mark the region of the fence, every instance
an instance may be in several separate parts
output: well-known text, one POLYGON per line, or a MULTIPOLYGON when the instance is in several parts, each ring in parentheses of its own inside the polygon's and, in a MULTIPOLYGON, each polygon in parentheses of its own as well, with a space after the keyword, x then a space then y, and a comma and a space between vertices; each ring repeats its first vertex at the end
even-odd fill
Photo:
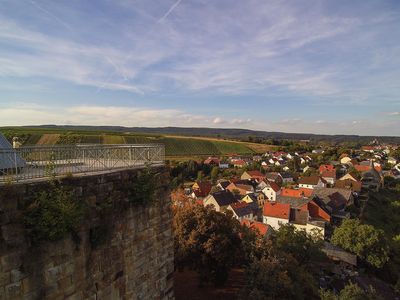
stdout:
POLYGON ((78 174, 84 174, 94 172, 130 168, 135 168, 147 166, 163 165, 165 160, 165 150, 164 145, 158 144, 136 144, 134 145, 82 145, 60 146, 37 146, 23 147, 16 149, 0 149, 0 183, 26 180, 56 176, 78 174))

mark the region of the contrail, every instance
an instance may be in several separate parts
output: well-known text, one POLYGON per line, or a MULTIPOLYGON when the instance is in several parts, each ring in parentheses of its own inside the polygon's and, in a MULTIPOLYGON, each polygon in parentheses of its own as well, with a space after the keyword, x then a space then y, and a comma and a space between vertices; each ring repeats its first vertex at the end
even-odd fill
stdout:
POLYGON ((119 74, 119 75, 123 77, 124 81, 127 81, 128 79, 124 72, 112 61, 110 57, 106 56, 105 57, 109 62, 115 69, 119 74))
POLYGON ((72 27, 63 21, 55 15, 53 14, 49 11, 45 9, 36 3, 35 1, 31 0, 30 1, 32 5, 33 5, 40 10, 57 21, 58 22, 70 30, 72 30, 72 27))
POLYGON ((180 3, 183 0, 179 0, 175 2, 170 8, 157 22, 158 23, 160 23, 164 21, 173 11, 180 3))

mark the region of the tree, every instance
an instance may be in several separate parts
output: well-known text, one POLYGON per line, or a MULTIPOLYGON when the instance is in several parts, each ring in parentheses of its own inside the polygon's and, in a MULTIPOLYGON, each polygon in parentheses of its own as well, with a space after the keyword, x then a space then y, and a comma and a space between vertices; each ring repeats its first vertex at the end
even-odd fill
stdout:
POLYGON ((373 300, 382 299, 376 293, 374 289, 371 286, 368 291, 365 291, 360 288, 357 284, 349 283, 349 284, 345 286, 345 288, 340 291, 339 295, 335 295, 332 291, 321 291, 320 294, 321 300, 373 300))
POLYGON ((211 175, 210 175, 212 180, 213 180, 214 183, 217 180, 219 172, 219 168, 215 166, 215 167, 212 168, 211 175))
POLYGON ((273 241, 275 247, 278 251, 286 253, 290 253, 301 264, 310 265, 309 263, 312 261, 316 261, 325 257, 321 250, 323 242, 317 235, 316 232, 314 236, 309 234, 303 230, 298 230, 292 225, 285 225, 280 227, 275 236, 273 241))
POLYGON ((372 266, 378 268, 382 268, 389 259, 389 248, 383 230, 377 229, 371 225, 363 224, 357 219, 348 219, 343 221, 342 225, 334 230, 331 240, 332 243, 341 247, 355 254, 360 258, 372 266))
POLYGON ((246 275, 247 282, 239 297, 241 299, 289 299, 317 299, 317 292, 316 285, 313 278, 296 260, 292 255, 281 252, 277 255, 271 255, 254 261, 247 270, 246 275))
POLYGON ((200 279, 200 284, 210 281, 217 285, 223 285, 227 279, 230 269, 235 263, 237 258, 241 252, 240 225, 230 214, 225 214, 214 211, 211 207, 195 206, 190 207, 186 207, 176 211, 173 223, 175 238, 175 262, 178 269, 188 267, 197 271, 200 279))
POLYGON ((203 172, 202 171, 198 171, 197 176, 197 181, 202 181, 204 176, 203 177, 203 172))

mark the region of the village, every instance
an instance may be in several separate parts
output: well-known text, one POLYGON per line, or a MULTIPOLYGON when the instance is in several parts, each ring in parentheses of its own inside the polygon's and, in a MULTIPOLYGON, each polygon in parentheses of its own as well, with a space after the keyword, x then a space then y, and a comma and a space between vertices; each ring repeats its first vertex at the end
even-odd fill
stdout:
MULTIPOLYGON (((374 140, 371 145, 363 146, 358 150, 353 150, 337 154, 337 160, 331 160, 332 149, 317 148, 309 152, 300 152, 270 151, 263 155, 245 156, 232 155, 226 158, 212 157, 193 163, 198 165, 197 180, 184 182, 183 189, 178 189, 171 194, 174 205, 180 206, 189 201, 194 205, 209 206, 216 211, 228 214, 261 236, 267 239, 282 226, 288 224, 306 232, 313 237, 324 240, 323 251, 337 267, 335 271, 345 280, 357 275, 357 256, 331 243, 330 239, 335 228, 341 225, 343 220, 360 217, 369 198, 369 192, 378 192, 385 187, 385 180, 400 179, 400 162, 392 156, 397 147, 396 145, 380 145, 374 140), (204 170, 209 170, 209 177, 205 174, 204 170)), ((328 277, 320 276, 320 288, 326 288, 328 277)), ((363 279, 358 278, 361 286, 363 279)), ((335 285, 328 287, 335 290, 335 285)))

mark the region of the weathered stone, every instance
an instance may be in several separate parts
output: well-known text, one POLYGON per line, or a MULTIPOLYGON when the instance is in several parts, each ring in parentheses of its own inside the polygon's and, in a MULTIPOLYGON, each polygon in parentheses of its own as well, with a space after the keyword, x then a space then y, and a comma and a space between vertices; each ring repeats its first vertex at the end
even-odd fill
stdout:
POLYGON ((13 283, 6 286, 5 287, 5 291, 6 299, 13 299, 21 296, 22 294, 21 286, 21 282, 16 282, 18 283, 13 283))
MULTIPOLYGON (((172 284, 172 277, 168 276, 173 270, 173 241, 171 229, 172 216, 170 211, 168 190, 161 188, 156 191, 159 202, 148 206, 128 206, 125 187, 127 182, 135 180, 137 170, 127 170, 113 173, 82 177, 75 177, 66 179, 60 183, 72 188, 76 197, 87 204, 89 212, 87 220, 79 227, 78 234, 81 240, 78 245, 69 237, 56 242, 45 242, 32 248, 22 226, 22 211, 27 203, 31 202, 37 192, 47 188, 48 183, 21 184, 21 191, 18 195, 18 201, 4 203, 8 209, 2 212, 0 225, 3 238, 9 241, 19 241, 18 248, 0 248, 0 297, 25 299, 173 299, 173 291, 168 290, 172 284), (105 242, 93 249, 89 229, 101 222, 97 211, 99 204, 110 198, 116 202, 109 223, 111 231, 105 242)), ((161 183, 167 180, 165 176, 159 179, 161 183)))

